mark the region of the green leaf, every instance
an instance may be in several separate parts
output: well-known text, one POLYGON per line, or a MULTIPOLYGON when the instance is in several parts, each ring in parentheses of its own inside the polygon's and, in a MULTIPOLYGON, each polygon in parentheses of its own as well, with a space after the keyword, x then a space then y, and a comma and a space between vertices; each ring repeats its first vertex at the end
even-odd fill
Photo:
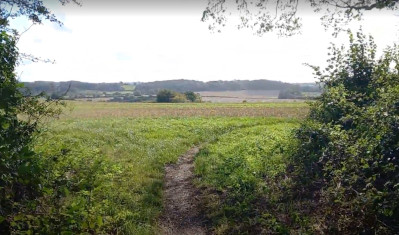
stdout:
POLYGON ((97 218, 97 222, 98 226, 102 226, 103 224, 103 220, 102 216, 98 216, 97 218))

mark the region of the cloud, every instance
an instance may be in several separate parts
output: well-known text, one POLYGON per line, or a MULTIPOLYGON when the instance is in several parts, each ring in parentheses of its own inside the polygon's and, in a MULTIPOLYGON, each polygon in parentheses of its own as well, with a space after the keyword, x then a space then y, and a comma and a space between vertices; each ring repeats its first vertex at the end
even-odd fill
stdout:
POLYGON ((129 55, 123 52, 117 52, 115 55, 116 59, 120 61, 128 61, 132 59, 133 58, 129 55))
MULTIPOLYGON (((47 21, 44 25, 34 27, 23 35, 18 46, 21 51, 45 58, 56 60, 56 64, 31 63, 21 65, 18 70, 23 81, 46 80, 59 81, 76 80, 96 82, 146 81, 186 78, 206 81, 213 80, 254 79, 271 79, 289 82, 310 82, 314 80, 311 70, 302 64, 305 62, 316 65, 325 64, 327 50, 330 40, 339 44, 348 42, 346 35, 336 39, 331 37, 331 32, 324 31, 317 16, 311 15, 304 17, 303 34, 290 38, 280 38, 269 33, 263 37, 254 36, 251 32, 230 27, 225 28, 222 33, 213 33, 208 30, 207 24, 200 21, 203 7, 190 7, 191 14, 169 14, 137 13, 120 14, 86 13, 84 7, 89 7, 91 3, 86 1, 83 7, 70 6, 56 10, 64 12, 64 33, 47 21)), ((371 17, 365 23, 365 32, 372 32, 379 46, 390 44, 397 38, 393 22, 399 22, 399 17, 387 14, 382 17, 371 17)), ((141 7, 151 9, 151 3, 141 7)), ((154 9, 161 11, 161 7, 153 5, 154 9)), ((163 6, 167 3, 158 3, 163 6)), ((93 7, 90 11, 96 12, 93 7)))

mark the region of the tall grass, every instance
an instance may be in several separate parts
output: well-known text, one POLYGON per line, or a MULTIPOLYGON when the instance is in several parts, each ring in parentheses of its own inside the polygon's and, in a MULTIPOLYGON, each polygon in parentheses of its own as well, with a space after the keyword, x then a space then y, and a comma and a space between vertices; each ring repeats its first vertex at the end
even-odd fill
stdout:
POLYGON ((216 141, 222 134, 243 128, 258 126, 263 126, 284 120, 275 118, 228 118, 224 117, 202 118, 198 117, 174 118, 122 118, 81 119, 65 119, 54 122, 50 125, 49 130, 38 138, 36 150, 42 155, 45 160, 43 164, 47 164, 48 173, 45 186, 49 191, 49 196, 42 199, 47 212, 46 216, 58 222, 52 229, 57 232, 65 231, 78 232, 140 234, 149 234, 156 233, 156 220, 162 209, 162 192, 164 169, 165 164, 175 162, 179 156, 192 146, 203 142, 216 141))
POLYGON ((268 216, 268 211, 263 208, 265 201, 272 201, 271 185, 275 186, 274 178, 286 170, 284 155, 291 130, 298 125, 294 120, 287 120, 283 122, 267 123, 235 130, 231 132, 221 135, 217 141, 206 146, 200 153, 196 160, 195 165, 198 185, 204 189, 204 211, 212 222, 215 234, 236 234, 244 232, 253 234, 272 233, 268 229, 273 223, 268 216))

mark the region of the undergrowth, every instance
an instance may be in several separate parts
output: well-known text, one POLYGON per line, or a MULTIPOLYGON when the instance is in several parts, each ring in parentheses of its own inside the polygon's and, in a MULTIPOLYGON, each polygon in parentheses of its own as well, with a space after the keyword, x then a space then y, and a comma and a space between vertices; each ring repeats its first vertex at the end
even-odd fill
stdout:
POLYGON ((214 227, 213 231, 217 234, 233 234, 242 232, 257 233, 266 232, 264 227, 269 226, 273 219, 264 208, 264 202, 272 199, 275 185, 274 181, 276 177, 285 171, 286 163, 284 157, 289 139, 290 133, 298 124, 294 121, 265 125, 260 125, 232 131, 221 136, 218 141, 210 144, 201 150, 195 162, 198 186, 204 190, 204 211, 214 227))

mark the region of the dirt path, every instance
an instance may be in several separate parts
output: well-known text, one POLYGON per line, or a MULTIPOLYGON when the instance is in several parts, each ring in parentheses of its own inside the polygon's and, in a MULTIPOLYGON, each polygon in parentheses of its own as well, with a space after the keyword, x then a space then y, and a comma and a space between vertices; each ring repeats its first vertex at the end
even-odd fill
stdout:
POLYGON ((203 220, 199 212, 198 207, 199 202, 197 189, 192 185, 193 175, 193 170, 194 166, 193 163, 195 155, 199 152, 199 147, 194 147, 180 157, 177 163, 166 166, 164 197, 164 202, 165 208, 160 220, 160 224, 161 234, 197 235, 206 234, 206 229, 203 224, 203 220))

